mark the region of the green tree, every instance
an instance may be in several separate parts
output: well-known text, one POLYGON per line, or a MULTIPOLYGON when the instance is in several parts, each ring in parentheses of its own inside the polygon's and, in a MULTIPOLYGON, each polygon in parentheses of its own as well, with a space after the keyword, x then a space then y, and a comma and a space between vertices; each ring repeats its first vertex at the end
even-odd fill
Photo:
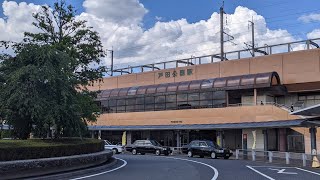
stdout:
MULTIPOLYGON (((101 62, 104 53, 99 34, 86 25, 86 21, 76 20, 75 18, 76 12, 72 6, 67 6, 64 0, 54 3, 54 7, 42 6, 42 11, 34 15, 36 22, 32 24, 39 29, 41 33, 34 33, 26 32, 24 40, 18 43, 11 43, 15 53, 15 57, 7 56, 2 56, 3 61, 0 66, 0 81, 2 78, 2 92, 0 96, 6 116, 9 124, 13 125, 17 137, 25 139, 35 124, 36 132, 42 136, 45 136, 51 126, 56 129, 56 137, 63 135, 81 135, 88 121, 96 121, 98 108, 94 102, 95 93, 88 91, 86 87, 101 79, 106 68, 102 66, 97 67, 101 62)), ((3 45, 8 47, 11 42, 2 42, 3 45)))

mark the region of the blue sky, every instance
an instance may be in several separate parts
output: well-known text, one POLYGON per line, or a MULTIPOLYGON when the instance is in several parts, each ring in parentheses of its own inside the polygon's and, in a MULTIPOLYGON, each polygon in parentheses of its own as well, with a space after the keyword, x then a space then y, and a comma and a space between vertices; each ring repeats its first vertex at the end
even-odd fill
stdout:
MULTIPOLYGON (((225 11, 232 14, 237 6, 244 6, 254 10, 259 14, 265 17, 269 27, 272 29, 279 29, 277 28, 287 29, 291 34, 308 32, 320 26, 320 23, 311 23, 302 25, 297 19, 300 16, 304 14, 316 13, 320 13, 320 0, 307 0, 303 1, 299 0, 225 0, 225 11)), ((163 21, 177 20, 183 18, 187 19, 191 23, 196 22, 200 20, 204 20, 209 18, 213 12, 217 12, 223 1, 215 0, 139 0, 149 11, 144 18, 143 23, 144 28, 148 29, 153 26, 156 21, 155 17, 161 17, 163 21)), ((38 4, 42 4, 46 3, 51 4, 56 0, 14 0, 17 2, 24 2, 38 4)), ((85 10, 82 6, 83 0, 67 0, 68 3, 71 3, 78 9, 79 13, 85 10)), ((2 11, 3 13, 2 7, 0 7, 0 17, 3 17, 2 11)))
MULTIPOLYGON (((119 64, 126 66, 133 62, 138 64, 188 58, 192 56, 200 56, 219 52, 219 16, 211 16, 214 12, 218 12, 222 2, 217 0, 97 0, 66 0, 78 9, 78 17, 88 21, 89 25, 99 32, 104 48, 116 50, 114 54, 119 64), (82 7, 85 1, 86 8, 82 7)), ((226 0, 224 5, 229 25, 224 30, 235 37, 234 41, 225 43, 225 52, 244 49, 244 43, 251 42, 251 34, 247 22, 254 15, 256 32, 255 41, 256 46, 263 46, 295 41, 310 38, 320 38, 320 0, 226 0), (251 10, 264 17, 265 21, 254 13, 251 10), (306 16, 304 22, 298 18, 302 16, 306 16)), ((36 31, 31 25, 32 21, 31 12, 35 11, 34 7, 23 5, 18 6, 14 3, 7 3, 6 8, 10 15, 8 19, 4 18, 2 6, 0 8, 0 40, 10 40, 17 41, 21 40, 25 31, 36 31)), ((25 2, 39 5, 47 3, 51 5, 57 0, 13 0, 18 3, 25 2)), ((296 49, 302 50, 304 45, 297 45, 296 49)), ((106 63, 110 62, 106 58, 106 63)), ((4 1, 0 0, 1 5, 4 1)))

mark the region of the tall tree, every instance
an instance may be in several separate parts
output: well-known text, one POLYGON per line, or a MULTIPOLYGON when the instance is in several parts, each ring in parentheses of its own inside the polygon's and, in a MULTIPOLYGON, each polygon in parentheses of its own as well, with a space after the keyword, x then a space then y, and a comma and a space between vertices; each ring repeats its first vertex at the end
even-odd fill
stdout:
MULTIPOLYGON (((33 15, 36 21, 32 24, 39 29, 41 33, 34 33, 26 32, 24 40, 21 42, 12 44, 16 54, 14 57, 4 56, 1 58, 4 60, 0 66, 0 81, 2 76, 4 86, 2 88, 3 92, 0 97, 5 106, 8 122, 13 125, 16 132, 25 132, 21 134, 16 134, 21 138, 26 138, 34 124, 38 133, 44 136, 46 131, 51 127, 55 127, 56 136, 67 135, 81 134, 81 130, 85 128, 87 121, 95 121, 97 116, 97 107, 94 101, 95 94, 87 90, 86 87, 95 81, 101 79, 105 68, 102 66, 97 67, 92 64, 100 64, 104 53, 99 34, 86 25, 86 21, 76 20, 76 12, 72 6, 66 4, 64 0, 58 2, 54 3, 54 7, 42 6, 42 12, 33 15)), ((3 42, 2 45, 8 45, 8 42, 3 42)))

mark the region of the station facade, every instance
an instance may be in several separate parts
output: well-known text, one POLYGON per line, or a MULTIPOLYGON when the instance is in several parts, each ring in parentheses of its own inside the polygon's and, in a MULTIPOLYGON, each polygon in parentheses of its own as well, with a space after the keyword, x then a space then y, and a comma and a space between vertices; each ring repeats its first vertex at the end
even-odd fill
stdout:
MULTIPOLYGON (((154 139, 167 146, 180 147, 195 139, 204 139, 216 141, 219 145, 233 149, 248 149, 299 152, 311 153, 310 141, 310 129, 320 130, 313 122, 318 119, 297 115, 291 115, 291 111, 296 111, 313 105, 320 104, 320 49, 312 49, 293 52, 203 64, 185 66, 159 70, 108 77, 88 88, 93 91, 99 91, 97 102, 101 109, 101 114, 96 123, 90 124, 89 128, 94 136, 114 142, 122 142, 125 135, 125 144, 130 144, 139 139, 154 139)), ((315 136, 320 138, 319 131, 315 136)), ((320 147, 319 140, 316 144, 320 147)))

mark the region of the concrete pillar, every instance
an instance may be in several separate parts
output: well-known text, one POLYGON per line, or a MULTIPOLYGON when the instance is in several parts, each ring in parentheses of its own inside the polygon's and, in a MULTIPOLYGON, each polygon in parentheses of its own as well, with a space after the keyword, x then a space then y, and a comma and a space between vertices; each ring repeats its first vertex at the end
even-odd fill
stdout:
POLYGON ((177 147, 181 147, 181 140, 180 131, 177 131, 176 134, 176 139, 177 147))
POLYGON ((216 135, 217 140, 216 140, 218 145, 221 147, 225 146, 224 145, 223 140, 223 131, 217 131, 217 137, 216 135))
POLYGON ((310 134, 311 144, 311 151, 312 153, 315 149, 315 152, 317 152, 317 148, 316 137, 317 129, 315 127, 311 127, 309 130, 310 134))
POLYGON ((99 130, 98 133, 98 139, 101 139, 101 130, 99 130))
POLYGON ((227 90, 226 92, 226 105, 228 108, 229 104, 229 95, 227 94, 229 94, 227 90))
POLYGON ((253 101, 253 105, 257 105, 257 89, 254 89, 254 96, 253 101))
POLYGON ((127 143, 125 144, 130 145, 132 144, 132 132, 131 131, 127 131, 126 136, 128 137, 126 139, 127 143))
POLYGON ((91 138, 94 138, 94 131, 89 132, 91 133, 91 138))
POLYGON ((266 129, 267 130, 263 130, 264 140, 264 151, 268 151, 268 130, 266 129))
POLYGON ((283 152, 287 151, 287 138, 286 129, 284 128, 280 128, 282 129, 278 129, 279 139, 279 151, 283 152))

